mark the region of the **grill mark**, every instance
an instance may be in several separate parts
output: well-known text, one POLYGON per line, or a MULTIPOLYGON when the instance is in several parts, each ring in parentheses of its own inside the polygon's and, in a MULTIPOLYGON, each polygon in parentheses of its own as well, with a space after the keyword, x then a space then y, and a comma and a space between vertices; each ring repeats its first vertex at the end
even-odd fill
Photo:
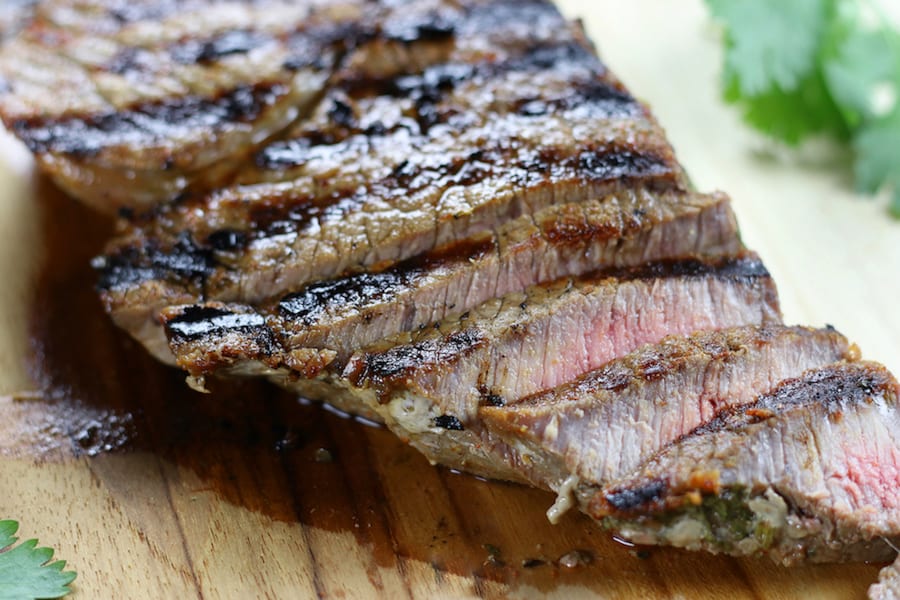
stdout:
MULTIPOLYGON (((419 74, 405 74, 382 78, 372 76, 348 77, 336 82, 335 87, 353 97, 361 97, 373 95, 415 99, 424 96, 435 102, 462 83, 478 78, 490 79, 512 72, 530 72, 563 69, 573 72, 580 70, 601 79, 607 71, 601 61, 589 49, 576 41, 567 41, 533 45, 522 49, 522 54, 514 55, 500 62, 486 60, 479 63, 467 63, 453 62, 437 64, 427 67, 419 74)), ((617 91, 633 100, 626 90, 620 86, 613 86, 617 91)))
POLYGON ((207 245, 214 250, 225 252, 232 252, 245 246, 247 242, 247 237, 244 232, 231 229, 222 229, 214 232, 207 237, 207 245))
POLYGON ((210 307, 198 306, 187 306, 180 315, 168 320, 165 325, 167 333, 174 342, 194 341, 212 335, 221 335, 226 332, 257 333, 268 330, 265 326, 266 322, 263 316, 256 313, 235 313, 227 310, 210 307))
POLYGON ((449 430, 461 431, 465 428, 458 418, 452 415, 441 415, 433 418, 433 422, 435 426, 449 430))
POLYGON ((360 209, 375 191, 405 189, 410 196, 431 187, 435 197, 452 186, 472 186, 502 175, 512 186, 527 189, 549 182, 573 179, 589 183, 628 178, 635 179, 651 178, 673 174, 674 167, 664 158, 630 148, 600 147, 583 150, 575 155, 565 156, 566 149, 547 147, 530 152, 516 151, 504 139, 494 146, 472 151, 468 155, 455 157, 438 165, 417 164, 410 160, 403 161, 385 178, 370 183, 365 190, 351 189, 335 192, 327 198, 300 197, 295 199, 276 198, 250 207, 247 242, 287 234, 298 234, 315 222, 342 218, 349 212, 360 209))
MULTIPOLYGON (((372 24, 358 21, 318 22, 309 23, 301 21, 293 31, 274 33, 249 29, 232 29, 204 37, 182 39, 163 48, 172 62, 184 65, 198 64, 206 65, 237 54, 245 54, 264 46, 277 43, 287 50, 287 55, 281 66, 285 70, 294 71, 304 68, 326 69, 333 65, 327 57, 330 49, 342 55, 348 50, 376 37, 377 33, 372 24)), ((158 60, 154 55, 157 50, 130 47, 122 50, 106 65, 104 70, 121 75, 144 70, 158 60)))
POLYGON ((200 284, 211 274, 217 264, 209 251, 197 245, 188 233, 183 233, 173 247, 164 251, 151 245, 139 248, 126 247, 111 255, 95 257, 90 264, 98 274, 97 289, 103 291, 135 285, 146 280, 169 280, 184 284, 200 284))
POLYGON ((715 418, 684 435, 681 439, 728 430, 736 430, 781 414, 786 411, 806 405, 821 406, 827 415, 838 414, 848 407, 865 402, 874 396, 893 398, 897 393, 896 382, 889 373, 882 368, 867 364, 838 364, 825 367, 805 374, 801 377, 782 382, 773 392, 761 395, 754 403, 720 411, 715 418))
MULTIPOLYGON (((215 232, 209 236, 206 245, 216 250, 237 251, 259 238, 300 231, 315 219, 336 219, 361 206, 364 198, 359 196, 339 196, 323 201, 302 198, 286 203, 284 208, 270 204, 261 206, 255 224, 265 225, 260 233, 250 236, 231 230, 215 232)), ((579 156, 577 168, 585 170, 590 177, 612 177, 629 168, 646 169, 651 173, 669 171, 664 160, 625 151, 618 159, 602 160, 586 152, 579 156)), ((466 184, 470 185, 489 177, 493 169, 491 164, 471 165, 471 160, 484 156, 474 153, 468 157, 442 168, 446 173, 431 174, 430 178, 444 177, 443 185, 466 184)), ((531 65, 551 65, 562 57, 581 56, 600 64, 579 44, 572 43, 558 47, 539 49, 529 54, 531 65)), ((524 184, 537 182, 534 174, 528 174, 528 168, 534 168, 544 172, 549 171, 549 176, 564 175, 565 165, 552 164, 556 159, 551 150, 536 155, 530 162, 523 164, 516 174, 524 184)), ((395 171, 395 178, 426 185, 432 182, 413 164, 406 163, 395 171)), ((615 85, 604 91, 588 90, 586 96, 593 96, 603 101, 613 98, 625 100, 626 96, 617 97, 615 85)), ((136 268, 129 275, 133 281, 155 277, 160 271, 136 268)), ((383 185, 394 185, 388 178, 383 185)))
MULTIPOLYGON (((413 14, 407 18, 392 18, 379 29, 374 18, 364 18, 360 21, 314 23, 307 28, 300 22, 296 31, 278 35, 246 29, 229 30, 202 39, 186 39, 170 45, 167 50, 173 62, 184 64, 207 64, 235 54, 244 54, 269 43, 278 42, 286 44, 290 51, 282 66, 289 71, 309 67, 325 68, 328 64, 322 63, 322 47, 338 45, 345 51, 376 38, 412 45, 418 42, 431 42, 452 40, 459 26, 477 14, 480 18, 493 11, 476 10, 473 14, 433 11, 424 15, 413 14)), ((110 8, 110 15, 123 25, 137 20, 162 19, 171 16, 177 9, 178 3, 169 1, 157 6, 136 6, 126 5, 110 8)), ((141 70, 147 57, 144 50, 137 48, 126 48, 107 65, 106 70, 118 74, 141 70)), ((558 19, 558 14, 553 6, 545 3, 543 13, 548 17, 551 13, 558 19)), ((516 21, 521 21, 522 15, 515 15, 516 21)))
MULTIPOLYGON (((420 75, 403 75, 386 81, 344 82, 337 84, 352 97, 358 97, 363 89, 381 96, 408 98, 413 101, 413 113, 392 124, 377 123, 361 127, 350 106, 333 91, 329 115, 336 128, 306 132, 300 137, 274 142, 257 152, 254 163, 261 169, 278 170, 301 165, 325 150, 318 147, 337 144, 356 136, 383 137, 404 129, 414 135, 426 135, 435 124, 448 124, 455 116, 456 122, 465 123, 456 107, 440 108, 439 103, 461 83, 474 79, 499 77, 506 72, 532 70, 553 70, 557 65, 540 52, 532 52, 528 57, 497 64, 446 63, 429 67, 420 75)), ((644 111, 635 98, 617 84, 600 78, 595 58, 582 47, 575 45, 579 52, 592 60, 588 80, 578 79, 571 83, 572 91, 561 97, 544 99, 524 98, 511 107, 513 112, 532 117, 581 108, 587 111, 590 118, 606 119, 636 117, 644 111)), ((570 59, 572 43, 548 49, 549 56, 564 62, 570 59)), ((360 139, 355 144, 364 145, 368 140, 360 139)), ((466 112, 476 114, 476 106, 466 112)))
POLYGON ((713 277, 717 279, 749 282, 762 278, 769 279, 771 275, 757 255, 750 253, 734 256, 727 256, 716 259, 704 260, 694 258, 661 260, 643 264, 638 267, 606 269, 584 278, 598 280, 608 277, 613 277, 624 280, 633 279, 657 279, 679 277, 693 278, 702 277, 713 277))
POLYGON ((189 39, 181 42, 169 49, 173 59, 177 62, 183 64, 207 64, 235 54, 245 54, 275 40, 272 36, 266 34, 245 29, 238 29, 224 32, 206 40, 189 39))
POLYGON ((591 117, 608 119, 633 117, 638 115, 642 109, 640 105, 631 95, 606 81, 600 80, 576 83, 571 94, 562 97, 551 99, 534 99, 520 101, 514 109, 519 114, 532 117, 542 116, 552 113, 572 110, 578 108, 584 108, 591 117))
POLYGON ((253 86, 241 86, 212 98, 189 96, 142 104, 127 110, 86 116, 66 116, 50 119, 35 117, 14 121, 11 127, 33 153, 40 154, 50 152, 84 157, 94 155, 111 146, 124 145, 140 146, 160 142, 178 136, 186 131, 217 129, 228 123, 252 121, 288 91, 286 86, 276 83, 261 83, 253 86))
POLYGON ((442 41, 450 39, 454 36, 460 19, 455 17, 448 11, 432 11, 424 15, 414 15, 407 17, 400 16, 390 20, 384 25, 381 34, 384 39, 400 42, 406 44, 412 44, 419 41, 442 41))
POLYGON ((484 333, 476 329, 466 329, 441 338, 408 345, 395 346, 383 352, 373 353, 366 353, 354 371, 347 374, 350 381, 355 385, 360 385, 362 381, 370 382, 377 387, 380 383, 390 379, 407 370, 426 364, 440 365, 450 359, 468 354, 484 342, 484 333))
MULTIPOLYGON (((204 38, 189 38, 170 45, 166 50, 173 62, 184 65, 200 64, 207 65, 229 56, 248 53, 253 50, 276 41, 276 37, 265 33, 244 29, 235 29, 204 38)), ((119 75, 126 75, 133 72, 147 71, 157 60, 154 51, 143 48, 129 47, 121 51, 108 62, 102 70, 119 75)))
POLYGON ((313 325, 323 316, 332 310, 350 306, 360 309, 379 301, 388 302, 400 292, 415 285, 416 280, 439 268, 453 268, 453 265, 477 260, 495 250, 497 244, 493 238, 482 240, 467 240, 451 245, 440 250, 415 257, 379 273, 362 273, 339 279, 315 283, 298 292, 285 297, 278 303, 278 311, 283 317, 299 321, 307 326, 313 325))
MULTIPOLYGON (((379 302, 389 302, 400 293, 416 285, 416 281, 440 269, 450 270, 476 262, 497 250, 497 243, 493 237, 481 240, 465 240, 402 262, 382 272, 353 274, 347 277, 311 284, 302 290, 283 297, 278 304, 278 312, 282 317, 299 322, 306 326, 316 325, 320 319, 335 310, 350 307, 360 310, 379 302)), ((580 282, 600 281, 612 277, 622 280, 712 276, 721 279, 748 281, 771 277, 756 255, 735 257, 726 257, 718 261, 684 260, 666 260, 643 264, 635 268, 603 269, 578 276, 580 282)), ((564 243, 571 244, 575 240, 567 239, 564 243)))

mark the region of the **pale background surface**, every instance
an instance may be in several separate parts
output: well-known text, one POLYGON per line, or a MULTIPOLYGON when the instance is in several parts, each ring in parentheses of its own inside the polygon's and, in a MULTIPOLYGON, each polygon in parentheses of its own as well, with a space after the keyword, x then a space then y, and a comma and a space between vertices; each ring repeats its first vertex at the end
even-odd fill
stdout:
MULTIPOLYGON (((75 456, 66 444, 38 448, 26 438, 49 405, 42 400, 24 401, 0 396, 0 516, 21 520, 23 537, 34 536, 53 546, 79 571, 76 598, 211 598, 340 596, 435 597, 526 595, 628 597, 672 597, 859 598, 876 573, 875 567, 853 566, 779 569, 764 561, 741 561, 670 551, 653 551, 648 559, 636 558, 575 516, 553 529, 542 518, 550 497, 518 487, 482 482, 434 469, 380 431, 322 418, 333 439, 379 447, 366 457, 384 495, 374 501, 385 523, 370 521, 368 513, 355 515, 348 526, 317 526, 315 518, 285 519, 273 513, 288 483, 282 479, 260 481, 262 469, 240 450, 215 443, 204 457, 226 470, 232 493, 223 495, 203 468, 186 468, 178 449, 163 456, 144 450, 95 457, 75 456), (595 559, 591 566, 573 570, 544 568, 492 576, 480 570, 472 576, 457 557, 480 552, 485 542, 499 546, 510 564, 536 554, 552 560, 574 547, 594 547, 595 559), (381 526, 396 557, 378 555, 375 539, 381 526)), ((865 356, 882 361, 900 374, 900 312, 897 308, 900 270, 900 223, 886 219, 883 202, 864 201, 850 192, 849 173, 840 160, 786 162, 767 155, 768 144, 741 125, 735 112, 719 103, 716 80, 720 56, 714 32, 699 0, 562 1, 566 14, 583 17, 603 56, 634 93, 651 104, 700 190, 724 189, 733 196, 746 242, 760 253, 779 283, 784 313, 789 323, 833 324, 860 344, 865 356)), ((0 394, 37 389, 22 365, 33 358, 28 333, 47 315, 33 314, 32 300, 43 249, 55 230, 42 224, 47 212, 66 204, 43 199, 31 180, 28 155, 6 137, 0 139, 0 394)), ((338 494, 316 480, 291 492, 296 510, 305 515, 314 507, 359 506, 374 486, 347 473, 338 494)), ((113 336, 111 353, 128 344, 113 336)), ((284 467, 287 479, 307 474, 284 467)), ((91 219, 84 211, 73 209, 73 215, 91 219)), ((76 313, 57 320, 80 319, 76 313)))

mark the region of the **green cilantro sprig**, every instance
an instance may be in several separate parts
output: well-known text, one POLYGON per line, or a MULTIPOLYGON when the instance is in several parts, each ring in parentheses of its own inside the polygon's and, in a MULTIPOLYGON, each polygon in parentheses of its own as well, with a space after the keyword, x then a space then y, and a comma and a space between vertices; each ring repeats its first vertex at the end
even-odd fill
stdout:
POLYGON ((69 584, 76 578, 76 573, 71 571, 62 571, 67 563, 62 560, 51 561, 54 553, 53 549, 37 547, 37 539, 31 539, 13 547, 17 539, 14 535, 18 529, 18 522, 11 520, 0 520, 0 600, 26 600, 52 598, 60 598, 70 593, 69 584))
POLYGON ((859 0, 706 0, 714 17, 723 23, 725 30, 725 54, 722 85, 725 100, 739 107, 747 123, 774 138, 794 146, 812 135, 823 134, 849 145, 853 153, 853 168, 857 189, 871 195, 886 187, 891 191, 891 213, 900 219, 900 33, 892 28, 875 3, 859 0))

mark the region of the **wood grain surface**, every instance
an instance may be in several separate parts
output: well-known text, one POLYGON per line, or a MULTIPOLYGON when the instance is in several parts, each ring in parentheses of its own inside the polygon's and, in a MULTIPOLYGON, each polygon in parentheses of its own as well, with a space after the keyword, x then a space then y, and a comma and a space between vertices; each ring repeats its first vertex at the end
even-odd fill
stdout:
MULTIPOLYGON (((251 382, 217 382, 211 396, 188 391, 179 372, 160 366, 107 321, 94 294, 89 262, 111 230, 111 224, 74 203, 33 172, 29 157, 11 138, 1 137, 0 151, 0 517, 20 520, 22 537, 39 537, 78 571, 73 598, 435 598, 439 597, 768 598, 861 598, 877 575, 878 565, 838 565, 783 569, 763 560, 738 560, 666 549, 638 549, 617 542, 574 512, 554 527, 543 516, 553 497, 524 487, 485 481, 436 468, 384 430, 251 382), (583 565, 565 566, 573 552, 587 558, 583 565)), ((739 124, 737 116, 719 102, 715 86, 719 57, 715 36, 699 1, 562 2, 567 14, 582 17, 605 59, 635 92, 653 106, 699 189, 727 189, 733 196, 746 241, 761 254, 778 280, 787 321, 817 325, 832 323, 860 344, 865 354, 900 373, 900 224, 885 217, 885 198, 869 202, 851 194, 846 155, 818 148, 788 159, 739 124)))

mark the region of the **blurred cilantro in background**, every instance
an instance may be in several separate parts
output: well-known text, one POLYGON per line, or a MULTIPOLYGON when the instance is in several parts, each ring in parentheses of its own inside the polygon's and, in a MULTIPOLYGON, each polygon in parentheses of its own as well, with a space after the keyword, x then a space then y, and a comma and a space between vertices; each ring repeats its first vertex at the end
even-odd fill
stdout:
POLYGON ((877 2, 862 0, 705 0, 714 16, 725 26, 725 55, 722 84, 724 100, 739 107, 747 123, 774 138, 794 146, 812 135, 824 134, 851 146, 854 157, 853 169, 857 188, 863 192, 873 194, 886 187, 891 191, 890 211, 900 219, 900 34, 879 11, 877 2))

